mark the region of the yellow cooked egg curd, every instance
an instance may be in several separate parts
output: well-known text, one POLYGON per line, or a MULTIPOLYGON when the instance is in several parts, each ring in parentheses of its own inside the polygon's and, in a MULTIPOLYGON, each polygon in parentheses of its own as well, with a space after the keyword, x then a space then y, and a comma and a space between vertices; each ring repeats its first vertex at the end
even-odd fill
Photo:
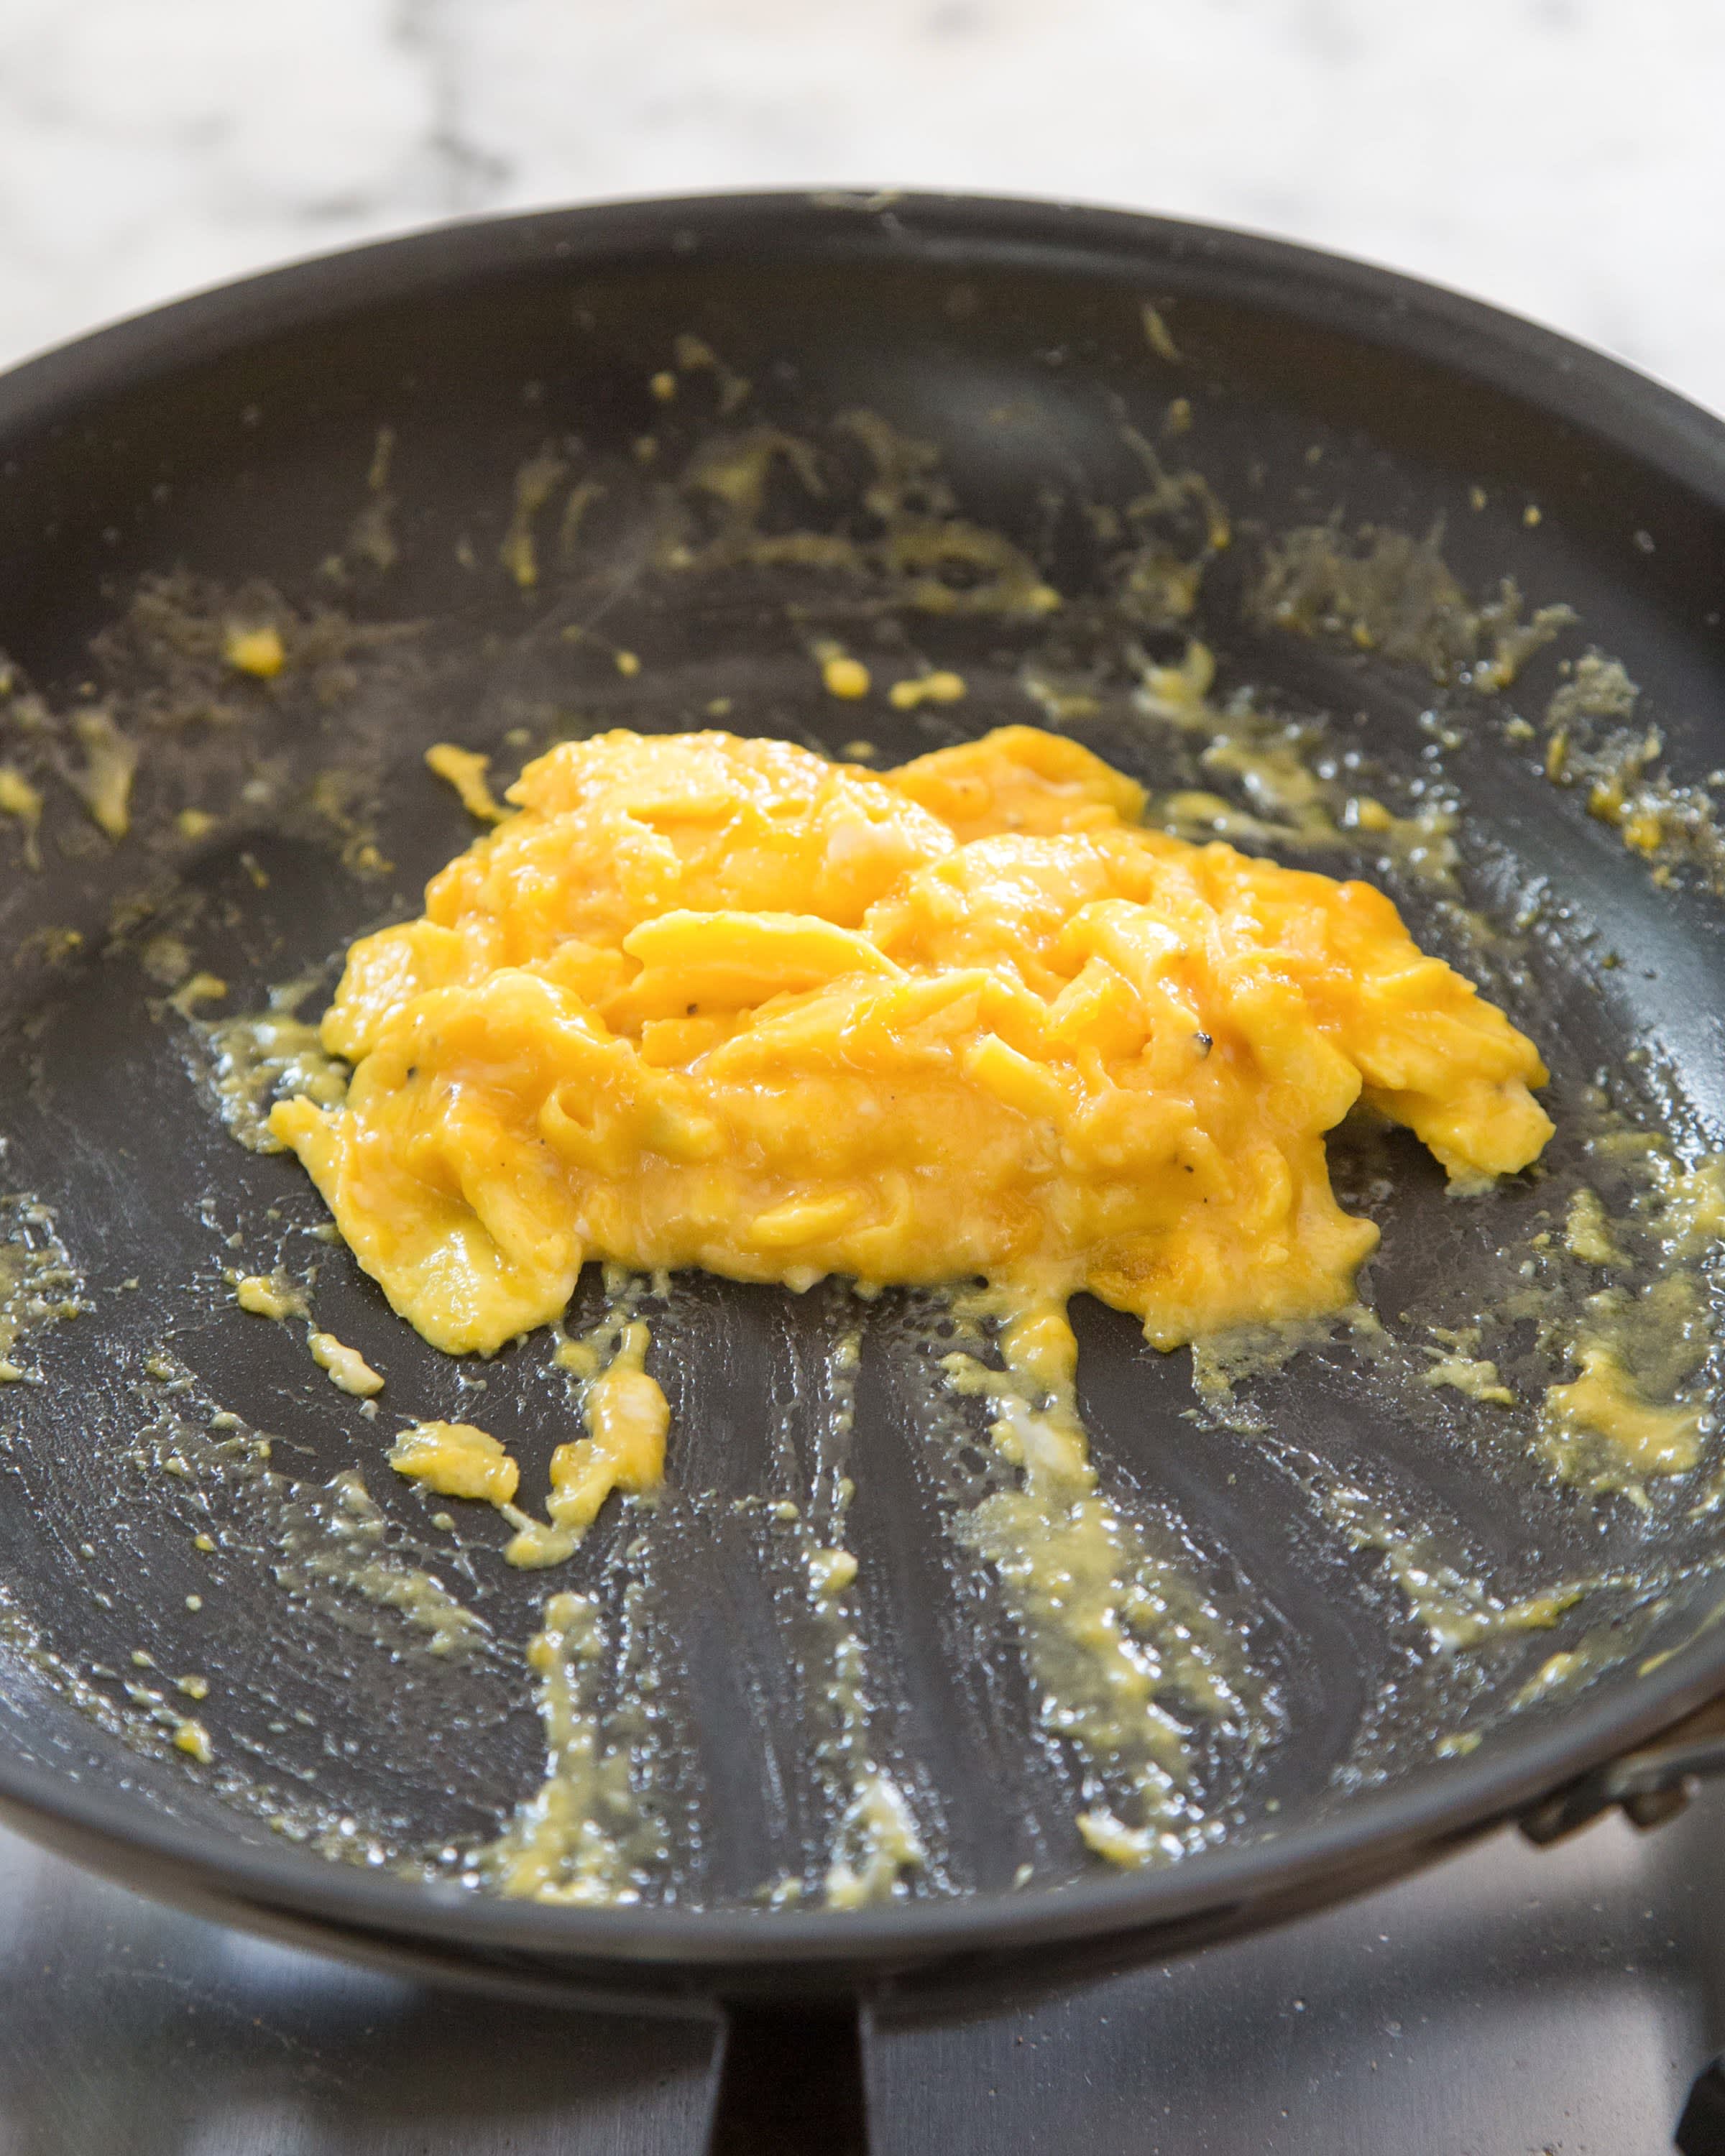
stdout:
MULTIPOLYGON (((485 1353, 562 1314, 587 1260, 807 1287, 829 1272, 882 1286, 985 1280, 1014 1312, 1055 1311, 1081 1289, 1136 1316, 1160 1349, 1235 1327, 1338 1311, 1379 1231, 1336 1204, 1323 1138, 1362 1098, 1414 1132, 1464 1186, 1527 1166, 1553 1130, 1531 1092, 1548 1075, 1533 1045, 1451 968, 1420 951, 1379 891, 1143 829, 1142 788, 1069 739, 1014 726, 877 774, 775 740, 613 732, 551 749, 508 789, 511 813, 432 880, 422 917, 356 942, 321 1030, 324 1047, 354 1066, 344 1102, 282 1101, 270 1124, 309 1169, 349 1245, 400 1314, 441 1350, 485 1353)), ((613 1469, 583 1458, 579 1511, 613 1469)))

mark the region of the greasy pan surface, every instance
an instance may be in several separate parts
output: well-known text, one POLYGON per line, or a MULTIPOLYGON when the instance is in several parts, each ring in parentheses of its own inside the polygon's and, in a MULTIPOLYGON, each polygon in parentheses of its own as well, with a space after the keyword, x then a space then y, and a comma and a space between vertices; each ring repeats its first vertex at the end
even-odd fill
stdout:
MULTIPOLYGON (((971 1432, 936 1436, 917 1312, 890 1296, 868 1312, 849 1462, 823 1449, 823 1348, 850 1301, 688 1281, 654 1309, 655 1363, 674 1408, 669 1487, 658 1512, 607 1518, 570 1568, 612 1620, 614 1705, 649 1670, 659 1713, 632 1741, 666 1828, 642 1907, 586 1910, 500 1901, 455 1883, 466 1856, 537 1784, 544 1753, 521 1653, 547 1581, 506 1571, 490 1515, 445 1530, 381 1460, 398 1415, 465 1416, 507 1435, 531 1481, 567 1430, 541 1341, 464 1372, 410 1335, 339 1247, 295 1163, 243 1148, 217 1113, 208 1021, 326 968, 352 934, 403 914, 472 828, 419 760, 440 739, 518 761, 563 734, 713 723, 840 748, 863 735, 891 762, 1008 721, 1060 723, 1154 788, 1203 784, 1251 809, 1252 779, 1192 767, 1202 746, 1147 718, 1133 684, 1200 637, 1217 660, 1216 701, 1245 686, 1409 813, 1422 781, 1459 796, 1454 885, 1345 845, 1309 865, 1384 880, 1423 940, 1486 980, 1553 1066, 1552 1178, 1461 1205, 1411 1139, 1337 1141, 1337 1186, 1385 1228, 1367 1290, 1385 1322, 1477 1320, 1586 1167, 1582 1091, 1604 1071, 1616 1114, 1671 1127, 1692 1152, 1724 1118, 1720 908, 1701 845, 1666 878, 1543 769, 1547 705, 1590 646, 1623 661, 1677 781, 1725 762, 1725 429, 1623 368, 1464 300, 1261 240, 1050 205, 786 198, 627 206, 461 228, 258 280, 86 340, 0 382, 0 641, 14 670, 3 745, 44 793, 39 872, 8 830, 0 1056, 7 1187, 47 1210, 14 1228, 83 1310, 32 1322, 1 1403, 0 1799, 24 1826, 134 1882, 231 1918, 499 1980, 549 1974, 643 1994, 1076 1969, 1260 1922, 1413 1863, 1709 1697, 1725 1665, 1706 1493, 1719 1460, 1630 1497, 1559 1484, 1534 1455, 1527 1415, 1410 1383, 1343 1333, 1240 1383, 1231 1408, 1195 1414, 1189 1356, 1156 1357, 1117 1313, 1080 1307, 1081 1391, 1105 1487, 1225 1622, 1260 1686, 1252 1743, 1193 1732, 1212 1846, 1137 1874, 1088 1861, 1073 1827, 1081 1768, 1039 1720, 1008 1611, 949 1527, 988 1476, 971 1432), (820 1745, 829 1635, 809 1622, 765 1497, 818 1505, 848 1466, 870 1748, 906 1788, 931 1860, 906 1899, 854 1913, 756 1906, 775 1880, 818 1891, 848 1794, 820 1745), (1364 526, 1437 541, 1462 607, 1503 578, 1576 615, 1489 697, 1426 641, 1279 627, 1255 600, 1285 535, 1335 518, 1344 550, 1364 526), (317 1265, 316 1318, 388 1373, 375 1424, 311 1368, 302 1333, 237 1312, 223 1274, 317 1265), (377 1508, 367 1562, 434 1576, 488 1628, 459 1654, 329 1552, 330 1480, 357 1467, 377 1508), (1394 1570, 1433 1559, 1492 1611, 1559 1582, 1603 1579, 1548 1626, 1444 1647, 1394 1570), (889 676, 958 669, 967 698, 905 711, 825 696, 810 649, 831 634, 889 676), (906 502, 989 536, 897 583, 870 547, 906 502), (290 665, 267 687, 222 666, 220 625, 239 614, 285 624, 290 665), (739 470, 752 533, 815 531, 853 546, 816 561, 736 543, 739 470), (123 836, 93 814, 115 737, 140 751, 123 836), (938 451, 938 468, 896 467, 857 410, 938 451), (193 1672, 213 1760, 172 1746, 193 1672), (167 1002, 194 966, 227 983, 221 1007, 167 1002), (1063 604, 1014 606, 1021 571, 1063 604), (1468 942, 1463 905, 1511 929, 1468 942)), ((1557 1375, 1518 1335, 1500 1350, 1527 1398, 1557 1375)))

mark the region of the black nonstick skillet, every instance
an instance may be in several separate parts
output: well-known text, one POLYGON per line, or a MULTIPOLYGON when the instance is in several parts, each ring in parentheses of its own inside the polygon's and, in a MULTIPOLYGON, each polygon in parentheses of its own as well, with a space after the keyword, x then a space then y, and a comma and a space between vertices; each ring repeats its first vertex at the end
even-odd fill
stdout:
MULTIPOLYGON (((906 1308, 870 1306, 848 1465, 872 1745, 911 1794, 932 1861, 904 1898, 841 1913, 815 1892, 838 1815, 815 1750, 818 1672, 768 1503, 818 1479, 824 1345, 850 1301, 680 1282, 653 1324, 675 1430, 665 1502, 594 1534, 568 1577, 608 1611, 619 1697, 649 1664, 663 1712, 641 1747, 676 1853, 631 1907, 539 1906, 461 1884, 464 1859, 537 1783, 544 1752, 521 1652, 547 1583, 502 1568, 490 1515, 446 1528, 382 1464, 393 1413, 464 1414, 507 1435, 531 1483, 562 1435, 540 1342, 463 1370, 412 1337, 337 1245, 292 1159, 246 1149, 222 1119, 222 1019, 295 983, 312 1016, 352 935, 405 912, 472 828, 420 761, 438 739, 490 752, 501 775, 562 733, 722 724, 896 759, 1010 720, 1063 725, 1157 788, 1202 783, 1273 824, 1245 777, 1194 771, 1204 743, 1145 713, 1142 680, 1200 639, 1217 662, 1211 702, 1286 713, 1310 756, 1363 758, 1402 808, 1424 773, 1458 797, 1455 886, 1384 870, 1417 932, 1459 954, 1462 909, 1508 924, 1491 984, 1545 1048, 1560 1126, 1586 1086, 1699 1147, 1725 1116, 1725 916, 1699 853, 1663 881, 1579 789, 1548 781, 1543 712, 1589 648, 1620 660, 1673 776, 1700 785, 1725 754, 1725 429, 1648 380, 1539 328, 1392 275, 1253 237, 1082 208, 960 198, 775 196, 618 205, 459 226, 260 277, 100 332, 0 381, 0 640, 9 662, 3 758, 44 800, 1 834, 0 1101, 21 1381, 0 1394, 0 1808, 28 1833, 144 1889, 229 1921, 424 1970, 642 2004, 1050 1983, 1269 1922, 1398 1874, 1506 1817, 1554 1831, 1625 1797, 1651 1818, 1711 1750, 1662 1737, 1725 1685, 1707 1456, 1646 1502, 1559 1483, 1476 1402, 1388 1386, 1349 1335, 1240 1382, 1250 1414, 1194 1415, 1189 1357, 1153 1355, 1124 1317, 1083 1305, 1081 1392, 1105 1484, 1227 1614, 1264 1684, 1266 1742, 1227 1785, 1211 1845, 1138 1872, 1088 1859, 1072 1825, 1081 1774, 1039 1717, 1009 1619, 945 1526, 969 1468, 931 1457, 906 1308), (1312 1498, 1344 1484, 1416 1527, 1501 1606, 1558 1579, 1609 1578, 1547 1629, 1443 1649, 1372 1545, 1312 1498), (316 1274, 316 1319, 388 1373, 377 1423, 311 1368, 302 1333, 239 1312, 223 1270, 316 1274), (1321 531, 1378 579, 1400 640, 1349 614, 1277 619, 1263 578, 1288 532, 1321 531), (1488 631, 1449 629, 1509 578, 1553 631, 1504 685, 1469 680, 1488 631), (486 1630, 457 1654, 357 1567, 432 1574, 486 1630), (817 654, 829 640, 869 663, 877 690, 854 704, 824 692, 817 654), (288 662, 274 678, 231 664, 232 627, 276 624, 288 662), (965 699, 895 708, 884 687, 940 666, 963 675, 965 699), (323 1563, 350 1471, 367 1489, 357 1557, 323 1563), (187 1717, 210 1734, 208 1766, 172 1741, 187 1717), (1568 1680, 1528 1687, 1564 1651, 1568 1680)), ((1551 1202, 1536 1181, 1471 1209, 1400 1140, 1350 1173, 1385 1229, 1369 1292, 1383 1317, 1466 1314, 1469 1270, 1551 1202)), ((1345 845, 1312 866, 1376 874, 1345 845)))

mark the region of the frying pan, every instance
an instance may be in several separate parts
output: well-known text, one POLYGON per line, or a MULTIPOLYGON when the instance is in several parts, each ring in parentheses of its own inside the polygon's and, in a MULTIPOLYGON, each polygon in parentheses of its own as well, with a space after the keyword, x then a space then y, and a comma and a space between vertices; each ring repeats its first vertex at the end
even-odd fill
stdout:
MULTIPOLYGON (((614 1627, 613 1706, 650 1666, 655 1713, 634 1726, 672 1853, 631 1907, 503 1901, 459 1883, 464 1858, 536 1784, 543 1753, 521 1655, 545 1583, 502 1567, 490 1515, 449 1528, 381 1460, 394 1414, 475 1416, 510 1440, 530 1487, 566 1429, 539 1342, 468 1368, 426 1349, 317 1226, 321 1213, 291 1158, 246 1150, 220 1119, 216 1020, 296 981, 313 1014, 347 939, 404 913, 471 830, 420 758, 440 738, 517 761, 564 734, 724 722, 893 760, 1009 720, 1055 719, 1156 788, 1190 781, 1194 742, 1147 719, 1133 685, 1201 636, 1233 694, 1368 767, 1400 801, 1423 777, 1459 796, 1459 889, 1380 867, 1418 935, 1466 963, 1465 907, 1523 926, 1473 968, 1539 1038, 1554 1071, 1552 1177, 1461 1206, 1410 1141, 1337 1173, 1386 1230, 1369 1289, 1380 1312, 1469 1315, 1487 1246, 1531 1232, 1584 1166, 1568 1117, 1594 1079, 1699 1143, 1725 1119, 1720 902, 1692 870, 1666 881, 1540 769, 1539 714, 1589 645, 1621 659, 1680 780, 1725 761, 1725 429, 1648 380, 1536 327, 1384 272, 1237 234, 1055 204, 835 194, 626 204, 461 226, 272 274, 119 326, 24 366, 0 383, 0 633, 12 669, 4 750, 44 795, 37 870, 16 819, 7 846, 0 1086, 13 1245, 40 1291, 3 1399, 0 1806, 24 1830, 141 1888, 228 1921, 425 1971, 674 2010, 712 1998, 1051 1983, 1242 1930, 1387 1878, 1517 1813, 1556 1825, 1711 1758, 1644 1748, 1725 1681, 1704 1466, 1647 1501, 1561 1486, 1476 1402, 1397 1386, 1345 1332, 1240 1385, 1238 1414, 1194 1409, 1189 1357, 1154 1355, 1119 1314, 1080 1304, 1083 1401, 1105 1486, 1226 1620, 1261 1681, 1266 1739, 1250 1760, 1214 1758, 1214 1833, 1176 1863, 1124 1873, 1086 1860, 1072 1825, 1081 1773, 1039 1713, 1008 1610, 948 1532, 978 1451, 939 1451, 905 1298, 869 1307, 849 1460, 820 1453, 824 1343, 858 1309, 841 1285, 793 1296, 690 1280, 654 1306, 655 1359, 675 1411, 668 1488, 657 1511, 605 1519, 569 1570, 614 1627), (901 1777, 931 1853, 910 1894, 858 1912, 761 1905, 764 1887, 818 1885, 842 1796, 818 1753, 823 1665, 764 1501, 831 1493, 848 1471, 871 1750, 901 1777), (1254 597, 1287 532, 1401 533, 1477 601, 1504 578, 1576 617, 1491 697, 1408 649, 1276 622, 1254 597), (1502 1602, 1581 1573, 1615 1580, 1541 1631, 1441 1650, 1383 1561, 1313 1495, 1362 1490, 1502 1602), (281 1263, 315 1279, 316 1319, 388 1373, 377 1423, 311 1368, 300 1331, 239 1313, 223 1276, 281 1263), (880 567, 881 441, 902 503, 993 537, 942 552, 914 598, 880 567), (829 636, 891 677, 951 667, 970 690, 952 706, 836 703, 810 655, 829 636), (356 1565, 432 1573, 485 1628, 454 1655, 356 1565), (727 541, 741 454, 759 526, 841 542, 819 562, 727 541), (283 623, 290 664, 274 682, 223 665, 223 622, 283 623), (116 739, 138 751, 124 836, 92 814, 116 739), (208 1766, 172 1745, 187 1673, 207 1681, 208 1766), (1003 560, 1059 592, 1052 613, 1000 602, 1003 560), (1156 562, 1204 556, 1190 613, 1168 599, 1156 562), (360 1557, 329 1558, 355 1470, 360 1557), (194 967, 226 983, 225 999, 169 1001, 194 967), (1575 1682, 1527 1691, 1553 1650, 1573 1651, 1575 1682)), ((1313 865, 1379 874, 1345 846, 1313 865)))

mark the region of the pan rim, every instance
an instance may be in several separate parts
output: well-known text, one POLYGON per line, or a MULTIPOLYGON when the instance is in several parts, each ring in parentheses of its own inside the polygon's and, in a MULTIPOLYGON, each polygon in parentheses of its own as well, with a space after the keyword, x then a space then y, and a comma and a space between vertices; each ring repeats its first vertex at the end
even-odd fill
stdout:
MULTIPOLYGON (((1725 422, 1623 361, 1490 304, 1372 264, 1247 231, 1048 199, 942 193, 840 198, 790 190, 619 200, 446 224, 273 269, 126 318, 29 358, 0 379, 0 459, 14 434, 66 424, 109 394, 326 320, 516 270, 621 270, 638 263, 696 263, 742 247, 809 258, 917 261, 952 269, 1015 266, 1145 285, 1222 285, 1243 305, 1320 320, 1338 333, 1496 386, 1656 470, 1725 513, 1725 422)), ((145 1853, 190 1896, 216 1894, 237 1920, 281 1912, 382 1940, 438 1941, 470 1955, 713 1969, 758 1964, 785 1971, 850 1963, 899 1970, 974 1951, 1025 1953, 1080 1939, 1120 1939, 1331 1877, 1329 1900, 1414 1863, 1523 1807, 1716 1696, 1725 1680, 1725 1630, 1692 1640, 1639 1684, 1497 1740, 1404 1786, 1355 1792, 1324 1819, 1204 1851, 1165 1870, 1094 1875, 1024 1897, 976 1893, 853 1912, 551 1907, 363 1871, 288 1847, 226 1839, 45 1767, 0 1754, 0 1810, 39 1839, 74 1838, 85 1858, 126 1879, 128 1857, 145 1853)))
MULTIPOLYGON (((1160 1870, 1091 1874, 1031 1896, 979 1892, 850 1911, 573 1907, 498 1897, 444 1882, 409 1881, 239 1837, 216 1844, 196 1825, 22 1760, 0 1756, 0 1818, 50 1847, 75 1839, 80 1861, 124 1884, 141 1887, 131 1858, 144 1853, 166 1871, 190 1903, 220 1899, 224 1918, 268 1928, 271 1917, 329 1926, 327 1945, 441 1944, 506 1970, 512 1956, 553 1973, 559 1964, 676 1965, 715 1973, 766 1964, 789 1977, 837 1965, 876 1963, 884 1979, 973 1953, 1016 1953, 1083 1942, 1127 1942, 1205 1914, 1293 1897, 1299 1909, 1323 1906, 1389 1881, 1519 1815, 1580 1774, 1653 1738, 1720 1693, 1722 1648, 1712 1640, 1695 1640, 1639 1688, 1633 1717, 1615 1698, 1594 1702, 1585 1717, 1563 1717, 1497 1758, 1485 1748, 1408 1785, 1355 1794, 1332 1814, 1289 1833, 1228 1842, 1160 1870), (1298 1894, 1345 1860, 1347 1868, 1309 1901, 1298 1894)), ((154 1878, 139 1889, 168 1898, 154 1878)))
POLYGON ((280 331, 450 283, 452 275, 552 264, 619 268, 633 257, 695 263, 734 228, 758 248, 767 223, 787 254, 800 235, 828 243, 834 229, 870 228, 855 244, 797 248, 830 259, 903 256, 959 268, 962 259, 1055 268, 1063 254, 1073 266, 1141 285, 1150 274, 1179 280, 1190 264, 1262 280, 1253 300, 1276 312, 1310 313, 1312 301, 1349 303, 1377 318, 1376 341, 1435 357, 1409 334, 1414 326, 1466 345, 1466 372, 1600 432, 1615 417, 1625 430, 1607 434, 1717 507, 1725 507, 1725 415, 1710 411, 1653 373, 1579 337, 1443 283, 1245 226, 1216 224, 1054 196, 804 187, 608 198, 516 213, 468 216, 316 254, 204 287, 44 346, 0 370, 0 444, 16 425, 52 421, 54 408, 106 388, 136 388, 145 362, 171 368, 255 339, 266 308, 280 331))

